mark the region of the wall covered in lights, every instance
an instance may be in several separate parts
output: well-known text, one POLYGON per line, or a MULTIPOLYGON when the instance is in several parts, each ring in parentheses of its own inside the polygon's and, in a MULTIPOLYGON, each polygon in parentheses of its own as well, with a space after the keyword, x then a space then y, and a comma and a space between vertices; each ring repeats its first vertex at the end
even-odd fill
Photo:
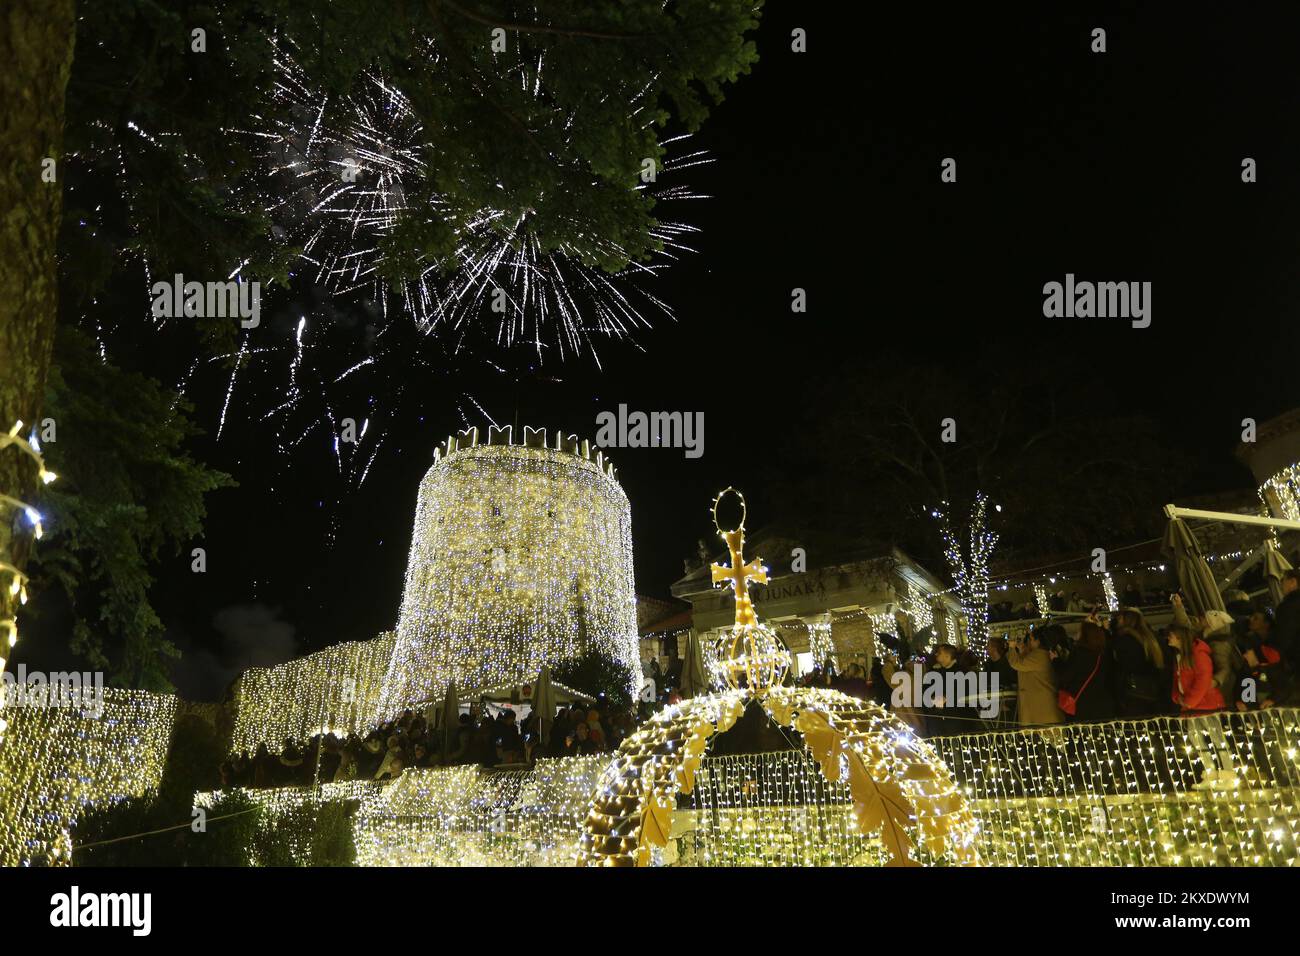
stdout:
POLYGON ((981 859, 988 865, 1029 866, 1101 865, 1112 866, 1279 866, 1300 864, 1300 709, 1286 708, 1244 713, 1223 713, 1188 719, 1168 718, 936 738, 930 741, 966 791, 982 826, 981 859))
POLYGON ((462 694, 535 679, 542 667, 597 649, 629 665, 639 684, 640 666, 634 603, 630 508, 624 492, 601 455, 565 440, 562 448, 543 447, 546 439, 530 444, 510 444, 508 431, 502 444, 479 444, 476 437, 449 441, 449 453, 439 456, 421 483, 394 653, 380 708, 387 715, 408 706, 438 699, 452 680, 462 694))
POLYGON ((177 698, 140 691, 104 689, 103 711, 96 717, 68 707, 9 707, 4 711, 10 725, 0 752, 0 865, 7 866, 67 862, 70 857, 69 824, 86 806, 147 794, 156 788, 161 780, 177 710, 177 698))
POLYGON ((285 740, 305 741, 321 730, 332 731, 341 737, 354 732, 365 733, 376 721, 384 679, 392 657, 396 634, 390 632, 368 641, 346 642, 274 667, 248 669, 238 680, 233 697, 234 719, 230 751, 250 754, 264 743, 272 754, 282 751, 285 740))
MULTIPOLYGON (((929 742, 947 762, 979 822, 979 860, 985 865, 1283 866, 1300 862, 1300 710, 1275 709, 1184 720, 1172 718, 937 738, 929 742)), ((311 790, 245 791, 286 822, 276 837, 306 848, 311 834, 294 832, 292 810, 310 802, 359 800, 353 830, 358 865, 530 866, 571 864, 576 858, 590 799, 610 758, 605 756, 539 761, 531 771, 491 772, 468 766, 410 771, 391 784, 330 784, 311 790)), ((672 814, 670 840, 652 858, 659 865, 877 865, 889 858, 879 840, 862 836, 845 781, 828 781, 809 753, 799 750, 753 755, 706 757, 695 775, 695 787, 672 814)), ((917 847, 921 862, 942 862, 917 847)))

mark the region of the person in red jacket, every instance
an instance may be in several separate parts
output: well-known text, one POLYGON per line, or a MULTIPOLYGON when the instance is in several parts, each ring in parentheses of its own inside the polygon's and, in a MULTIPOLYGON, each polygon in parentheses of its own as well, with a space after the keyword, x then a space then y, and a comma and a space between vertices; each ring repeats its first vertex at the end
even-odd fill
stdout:
POLYGON ((1225 709, 1226 703, 1220 690, 1214 683, 1214 663, 1211 648, 1195 631, 1184 625, 1175 623, 1168 628, 1168 643, 1178 656, 1174 666, 1172 698, 1183 714, 1206 713, 1225 709))

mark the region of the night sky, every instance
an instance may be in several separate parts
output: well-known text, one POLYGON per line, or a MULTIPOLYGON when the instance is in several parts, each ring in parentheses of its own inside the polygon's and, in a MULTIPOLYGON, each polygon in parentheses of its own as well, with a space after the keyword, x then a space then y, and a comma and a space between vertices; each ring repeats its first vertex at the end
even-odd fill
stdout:
MULTIPOLYGON (((213 434, 223 390, 193 395, 206 434, 195 456, 233 474, 241 486, 209 497, 206 575, 190 574, 188 551, 161 570, 154 601, 186 658, 176 677, 181 693, 211 697, 237 667, 375 635, 396 622, 417 489, 437 443, 462 424, 449 397, 469 390, 495 418, 595 437, 595 414, 604 409, 706 411, 705 456, 695 461, 670 448, 611 452, 631 502, 638 593, 662 597, 711 526, 705 509, 718 488, 734 483, 751 496, 752 527, 784 508, 797 518, 800 507, 764 498, 767 477, 801 463, 772 459, 781 439, 822 414, 808 398, 812 385, 851 379, 876 358, 951 368, 978 361, 991 377, 1043 365, 1159 422, 1198 461, 1181 493, 1220 491, 1252 484, 1232 455, 1245 415, 1262 421, 1297 404, 1291 386, 1300 273, 1295 223, 1300 222, 1300 154, 1294 28, 1254 9, 1218 15, 1176 11, 1066 16, 1046 7, 1028 14, 918 12, 906 19, 874 9, 869 20, 777 2, 764 10, 757 66, 733 88, 695 139, 717 162, 691 171, 690 183, 713 197, 690 207, 699 255, 686 257, 655 284, 679 317, 629 342, 601 346, 602 371, 585 358, 533 372, 525 349, 498 358, 519 376, 448 370, 406 396, 417 410, 359 492, 342 485, 319 447, 285 462, 265 431, 238 413, 219 443, 213 434), (1152 326, 1135 330, 1124 320, 1045 319, 1041 287, 1069 272, 1083 279, 1152 281, 1152 326), (791 54, 788 36, 796 25, 808 29, 809 53, 791 54), (1090 53, 1090 30, 1107 28, 1108 53, 1090 53), (808 313, 790 314, 793 287, 808 290, 808 313), (957 159, 958 183, 940 183, 940 160, 957 159), (1259 183, 1241 183, 1241 159, 1257 159, 1259 183), (741 403, 758 411, 740 419, 730 410, 741 403)), ((28 654, 50 648, 34 627, 28 654)))

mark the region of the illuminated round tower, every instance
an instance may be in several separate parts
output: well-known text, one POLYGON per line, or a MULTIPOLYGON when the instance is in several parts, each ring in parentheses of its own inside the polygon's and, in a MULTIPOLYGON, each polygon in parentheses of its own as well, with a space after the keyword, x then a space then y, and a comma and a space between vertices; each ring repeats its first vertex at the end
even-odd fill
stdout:
POLYGON ((638 685, 641 677, 636 627, 629 502, 609 463, 585 441, 559 436, 548 446, 545 430, 525 428, 522 443, 514 444, 510 428, 492 430, 482 444, 475 428, 443 443, 421 484, 394 651, 383 691, 381 713, 438 699, 452 680, 463 694, 535 680, 542 666, 578 657, 588 650, 601 651, 629 666, 638 685))

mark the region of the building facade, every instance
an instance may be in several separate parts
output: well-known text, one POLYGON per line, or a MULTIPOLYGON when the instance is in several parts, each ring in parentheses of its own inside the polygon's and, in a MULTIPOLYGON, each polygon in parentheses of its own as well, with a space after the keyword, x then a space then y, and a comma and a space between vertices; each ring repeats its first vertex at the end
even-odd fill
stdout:
MULTIPOLYGON (((958 602, 935 575, 895 546, 874 546, 821 550, 805 555, 795 536, 760 532, 746 543, 746 553, 764 557, 770 583, 752 586, 750 592, 759 619, 775 628, 795 656, 797 673, 803 673, 830 657, 839 670, 854 662, 868 667, 876 652, 877 633, 897 635, 901 628, 916 646, 965 642, 958 602)), ((692 604, 692 628, 703 640, 715 640, 731 628, 735 616, 731 590, 714 587, 708 565, 700 564, 672 585, 673 595, 692 604)), ((725 562, 725 555, 719 554, 715 560, 725 562)))

